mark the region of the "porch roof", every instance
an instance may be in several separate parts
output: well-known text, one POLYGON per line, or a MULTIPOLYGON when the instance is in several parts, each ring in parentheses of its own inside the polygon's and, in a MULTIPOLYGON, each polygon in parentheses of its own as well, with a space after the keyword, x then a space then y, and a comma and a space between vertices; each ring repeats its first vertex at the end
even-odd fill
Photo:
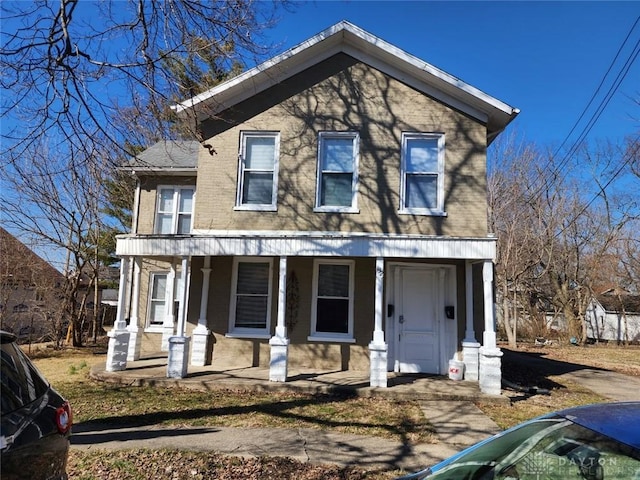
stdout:
POLYGON ((445 259, 494 260, 496 252, 496 238, 492 236, 473 238, 435 236, 329 232, 266 232, 246 231, 240 232, 203 231, 188 235, 122 235, 117 238, 116 252, 118 256, 311 256, 326 256, 445 259))

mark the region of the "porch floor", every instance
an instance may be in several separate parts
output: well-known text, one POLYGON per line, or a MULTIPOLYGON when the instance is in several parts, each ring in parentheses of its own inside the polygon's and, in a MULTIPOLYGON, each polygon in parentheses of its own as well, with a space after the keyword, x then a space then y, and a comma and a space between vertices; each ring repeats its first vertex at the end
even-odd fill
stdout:
POLYGON ((153 386, 174 387, 208 391, 215 390, 280 391, 320 394, 336 393, 361 396, 384 396, 389 398, 431 400, 453 400, 509 402, 508 397, 481 394, 478 382, 466 381, 455 381, 441 375, 409 374, 388 373, 388 388, 369 387, 369 371, 317 371, 289 369, 287 382, 269 382, 269 369, 262 367, 252 367, 222 370, 217 369, 213 366, 198 367, 189 365, 186 378, 176 379, 167 377, 167 354, 160 354, 134 361, 129 361, 125 370, 113 372, 106 371, 104 362, 94 366, 91 371, 91 377, 100 381, 131 386, 153 386))

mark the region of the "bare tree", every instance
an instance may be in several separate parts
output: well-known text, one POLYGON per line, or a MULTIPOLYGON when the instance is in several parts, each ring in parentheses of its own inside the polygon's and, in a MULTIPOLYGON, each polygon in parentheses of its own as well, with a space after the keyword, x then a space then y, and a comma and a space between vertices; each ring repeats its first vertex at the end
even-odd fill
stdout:
POLYGON ((198 88, 219 80, 225 73, 254 63, 272 50, 273 45, 264 41, 263 33, 274 24, 276 11, 288 3, 251 0, 169 0, 153 1, 131 0, 115 2, 81 2, 77 0, 60 0, 56 3, 42 0, 33 2, 5 1, 1 3, 3 28, 0 56, 0 85, 3 89, 2 102, 4 162, 15 161, 38 147, 44 137, 57 139, 59 150, 81 152, 73 160, 91 161, 96 151, 115 152, 123 148, 137 123, 116 122, 124 108, 156 123, 154 130, 158 136, 170 136, 170 103, 198 93, 198 88))

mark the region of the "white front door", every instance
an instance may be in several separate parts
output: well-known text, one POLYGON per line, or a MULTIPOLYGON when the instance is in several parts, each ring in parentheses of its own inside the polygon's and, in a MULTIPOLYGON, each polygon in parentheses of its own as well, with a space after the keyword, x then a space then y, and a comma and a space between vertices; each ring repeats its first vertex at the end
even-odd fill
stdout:
POLYGON ((427 373, 440 374, 440 353, 439 324, 437 312, 440 304, 437 269, 433 268, 420 268, 410 267, 400 269, 398 278, 396 296, 399 301, 397 307, 396 318, 398 370, 404 373, 427 373))

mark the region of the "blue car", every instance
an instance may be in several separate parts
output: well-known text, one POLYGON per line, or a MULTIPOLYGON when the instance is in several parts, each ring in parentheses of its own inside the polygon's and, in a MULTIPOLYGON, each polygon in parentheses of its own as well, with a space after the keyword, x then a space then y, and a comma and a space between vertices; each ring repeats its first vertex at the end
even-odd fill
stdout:
POLYGON ((402 477, 398 480, 554 480, 582 479, 587 480, 640 480, 640 401, 596 404, 572 408, 545 415, 523 423, 478 443, 431 467, 416 473, 402 477))

